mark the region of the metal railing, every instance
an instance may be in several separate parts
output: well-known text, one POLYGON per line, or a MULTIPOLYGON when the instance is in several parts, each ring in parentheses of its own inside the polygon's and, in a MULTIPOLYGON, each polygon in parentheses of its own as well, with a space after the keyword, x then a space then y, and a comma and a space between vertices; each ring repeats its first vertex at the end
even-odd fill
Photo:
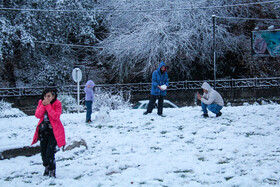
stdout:
MULTIPOLYGON (((271 88, 280 86, 280 77, 274 77, 272 78, 258 78, 236 79, 230 79, 216 80, 216 89, 229 89, 252 88, 271 88)), ((96 85, 96 89, 99 90, 112 92, 116 92, 120 91, 125 92, 143 92, 150 91, 151 87, 151 83, 131 83, 129 84, 104 84, 96 85)), ((10 97, 25 96, 37 96, 41 95, 42 91, 43 91, 44 87, 24 87, 20 88, 0 88, 0 98, 10 97)), ((202 84, 205 81, 178 81, 176 82, 169 82, 168 90, 193 90, 200 89, 202 84)), ((77 85, 68 85, 66 86, 56 87, 60 93, 64 93, 72 95, 77 95, 77 85)), ((205 80, 214 88, 214 80, 205 80)), ((81 85, 80 90, 83 90, 84 86, 85 85, 81 85)), ((83 94, 83 92, 80 93, 83 94)))

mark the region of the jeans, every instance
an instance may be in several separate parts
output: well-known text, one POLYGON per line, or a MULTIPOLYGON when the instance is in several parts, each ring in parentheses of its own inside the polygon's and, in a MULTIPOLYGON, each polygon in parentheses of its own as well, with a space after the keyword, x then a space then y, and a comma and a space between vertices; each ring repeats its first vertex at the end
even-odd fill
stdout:
POLYGON ((85 101, 86 106, 87 110, 86 115, 86 121, 91 120, 92 108, 92 103, 94 102, 90 101, 85 101))
POLYGON ((152 95, 149 101, 148 107, 147 110, 148 113, 151 113, 154 107, 154 105, 157 99, 158 99, 158 107, 157 105, 158 110, 157 114, 160 115, 162 115, 163 109, 163 104, 164 96, 156 96, 152 95))
POLYGON ((207 109, 208 109, 215 114, 218 114, 223 107, 217 104, 213 104, 207 105, 202 102, 201 103, 202 109, 204 114, 207 114, 208 113, 207 109))

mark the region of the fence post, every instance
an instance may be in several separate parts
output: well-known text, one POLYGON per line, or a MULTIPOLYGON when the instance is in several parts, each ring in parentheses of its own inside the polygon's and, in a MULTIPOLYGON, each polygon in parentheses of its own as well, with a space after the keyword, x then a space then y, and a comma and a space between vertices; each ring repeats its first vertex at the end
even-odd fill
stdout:
POLYGON ((195 92, 194 97, 194 105, 197 106, 197 92, 195 92))
POLYGON ((19 88, 19 92, 18 96, 23 96, 23 89, 25 88, 19 88))

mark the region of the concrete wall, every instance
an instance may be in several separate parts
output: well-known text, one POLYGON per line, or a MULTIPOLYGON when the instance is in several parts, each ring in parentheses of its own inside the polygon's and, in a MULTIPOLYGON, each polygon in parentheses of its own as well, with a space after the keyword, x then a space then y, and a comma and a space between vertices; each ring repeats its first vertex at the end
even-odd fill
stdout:
POLYGON ((35 115, 35 111, 38 104, 38 102, 40 98, 40 96, 26 96, 22 97, 14 97, 4 98, 5 101, 11 103, 13 103, 12 107, 17 108, 24 112, 28 115, 35 115))
MULTIPOLYGON (((264 89, 266 88, 251 89, 245 88, 247 89, 223 89, 217 90, 222 96, 223 97, 226 104, 230 103, 234 106, 241 105, 246 102, 250 103, 251 104, 255 102, 261 103, 263 101, 271 101, 275 102, 280 103, 280 88, 274 88, 264 89)), ((197 104, 201 104, 197 100, 195 96, 197 91, 199 91, 201 95, 202 94, 202 90, 186 90, 182 91, 181 90, 177 91, 169 91, 167 92, 167 96, 165 98, 173 102, 179 106, 192 106, 197 104)), ((150 95, 150 92, 139 92, 133 94, 131 99, 132 103, 137 102, 135 101, 149 99, 150 95)))
MULTIPOLYGON (((223 89, 217 90, 223 97, 227 106, 228 102, 233 106, 242 105, 245 101, 251 104, 255 102, 270 101, 280 103, 280 88, 249 88, 251 89, 245 88, 247 89, 223 89)), ((202 90, 178 90, 180 91, 168 91, 165 98, 173 102, 179 106, 192 106, 200 103, 196 100, 195 96, 197 91, 199 91, 202 95, 202 90)), ((40 96, 24 96, 26 97, 21 97, 3 98, 8 102, 13 103, 13 107, 18 108, 24 112, 29 115, 34 115, 40 96)), ((134 103, 140 100, 146 100, 150 98, 150 92, 132 92, 131 102, 134 103)), ((81 95, 81 99, 85 96, 81 95)))

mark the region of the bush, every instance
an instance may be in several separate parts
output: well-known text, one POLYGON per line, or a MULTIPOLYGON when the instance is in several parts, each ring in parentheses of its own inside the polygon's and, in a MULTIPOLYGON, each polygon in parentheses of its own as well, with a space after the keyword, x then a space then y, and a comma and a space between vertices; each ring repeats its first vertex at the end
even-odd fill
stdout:
MULTIPOLYGON (((68 94, 64 94, 64 93, 60 95, 58 95, 58 99, 59 99, 62 105, 62 112, 64 113, 68 113, 77 112, 77 100, 72 96, 68 94)), ((83 109, 80 108, 80 112, 82 110, 83 112, 83 109)))
MULTIPOLYGON (((130 97, 131 97, 130 93, 127 94, 127 99, 124 99, 124 95, 123 92, 118 92, 117 94, 113 94, 110 92, 103 91, 99 90, 96 89, 96 90, 94 94, 94 98, 93 107, 92 105, 93 110, 99 111, 102 108, 106 108, 109 110, 114 110, 127 108, 131 107, 130 101, 130 97)), ((68 94, 64 94, 58 95, 58 99, 61 101, 63 113, 66 113, 77 112, 77 99, 72 96, 68 94)), ((81 111, 82 113, 85 109, 84 102, 84 98, 81 98, 80 112, 81 111)))
POLYGON ((27 115, 21 111, 20 110, 16 108, 12 108, 12 104, 4 101, 5 100, 1 100, 0 103, 0 118, 4 118, 17 117, 22 117, 27 115))
POLYGON ((95 99, 93 103, 93 108, 94 110, 98 110, 101 108, 109 108, 109 110, 112 110, 123 109, 131 107, 130 101, 130 97, 131 97, 130 93, 127 94, 127 99, 124 99, 124 93, 122 92, 118 92, 117 94, 113 94, 110 92, 102 91, 99 89, 98 91, 96 88, 96 92, 94 94, 95 99))

